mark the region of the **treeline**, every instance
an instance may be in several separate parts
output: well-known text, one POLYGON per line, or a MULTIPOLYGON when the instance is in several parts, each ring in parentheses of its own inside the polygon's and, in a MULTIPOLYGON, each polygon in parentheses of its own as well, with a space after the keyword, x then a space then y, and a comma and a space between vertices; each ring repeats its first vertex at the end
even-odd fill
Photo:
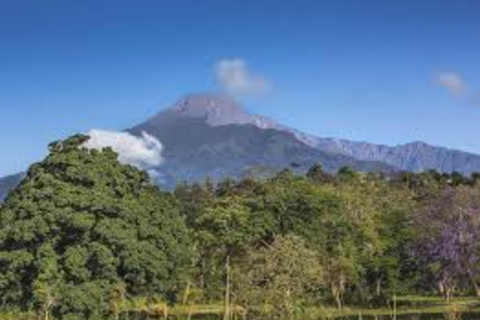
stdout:
POLYGON ((216 184, 208 180, 200 184, 180 184, 174 192, 163 192, 149 182, 147 174, 132 167, 119 164, 115 153, 109 149, 98 151, 80 147, 89 137, 77 136, 50 145, 50 155, 42 162, 31 167, 25 179, 0 208, 0 309, 4 312, 31 312, 44 319, 85 319, 124 318, 140 304, 167 303, 170 307, 218 303, 225 304, 225 320, 239 308, 248 316, 276 319, 304 317, 309 307, 390 306, 399 295, 442 295, 446 300, 455 295, 480 295, 480 175, 443 174, 433 171, 421 173, 363 173, 344 168, 335 174, 325 173, 320 165, 313 166, 303 177, 286 170, 268 179, 247 178, 237 181, 227 179, 216 184))

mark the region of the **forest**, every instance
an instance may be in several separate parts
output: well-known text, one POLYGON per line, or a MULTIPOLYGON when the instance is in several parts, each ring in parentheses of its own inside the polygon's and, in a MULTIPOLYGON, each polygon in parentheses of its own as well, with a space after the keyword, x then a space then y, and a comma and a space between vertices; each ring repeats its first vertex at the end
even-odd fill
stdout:
POLYGON ((334 174, 325 172, 320 164, 314 165, 302 176, 288 168, 270 177, 261 179, 248 175, 239 180, 225 179, 219 182, 179 183, 174 191, 164 191, 152 184, 147 173, 117 161, 117 154, 109 148, 99 151, 81 147, 89 137, 77 135, 68 139, 52 143, 46 160, 31 166, 24 181, 7 198, 0 208, 0 311, 6 319, 144 319, 157 317, 190 319, 201 306, 218 306, 222 319, 294 319, 321 318, 322 310, 342 310, 350 308, 395 308, 396 302, 407 296, 440 297, 446 301, 460 297, 480 297, 480 174, 475 173, 468 177, 458 173, 444 174, 435 171, 375 173, 358 172, 346 167, 334 174))

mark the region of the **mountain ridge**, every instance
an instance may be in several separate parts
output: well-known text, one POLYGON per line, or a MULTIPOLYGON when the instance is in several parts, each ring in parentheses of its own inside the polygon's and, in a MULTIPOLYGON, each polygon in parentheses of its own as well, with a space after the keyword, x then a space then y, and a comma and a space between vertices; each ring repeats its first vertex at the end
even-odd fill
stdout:
POLYGON ((16 174, 10 175, 0 178, 0 201, 4 199, 5 199, 9 192, 17 186, 21 181, 25 175, 24 173, 20 173, 16 174))
POLYGON ((217 126, 237 124, 239 125, 250 124, 262 129, 273 129, 290 133, 298 140, 312 147, 326 152, 345 155, 364 161, 372 161, 383 162, 402 170, 418 172, 432 169, 442 172, 452 172, 457 171, 467 175, 480 170, 480 155, 470 152, 428 144, 422 141, 414 141, 392 146, 383 144, 376 144, 363 141, 357 141, 327 137, 319 137, 279 123, 268 117, 248 113, 231 97, 212 94, 192 94, 178 101, 170 110, 175 112, 182 110, 181 115, 192 116, 191 110, 210 110, 205 122, 213 126, 217 126))
MULTIPOLYGON (((251 118, 251 115, 243 115, 239 123, 212 122, 211 115, 218 116, 217 112, 210 113, 212 110, 198 112, 198 106, 185 106, 182 99, 177 104, 127 131, 138 136, 145 132, 159 139, 163 143, 165 161, 160 170, 168 175, 169 184, 185 180, 192 181, 204 180, 207 176, 216 180, 226 177, 238 178, 249 168, 256 167, 270 167, 274 172, 295 164, 295 171, 305 171, 316 162, 322 162, 327 171, 334 171, 343 166, 351 166, 359 170, 371 171, 386 170, 393 170, 393 167, 373 161, 359 161, 345 155, 334 154, 313 148, 295 138, 291 132, 271 128, 258 126, 258 118, 251 118)), ((197 102, 200 100, 188 100, 197 102)))

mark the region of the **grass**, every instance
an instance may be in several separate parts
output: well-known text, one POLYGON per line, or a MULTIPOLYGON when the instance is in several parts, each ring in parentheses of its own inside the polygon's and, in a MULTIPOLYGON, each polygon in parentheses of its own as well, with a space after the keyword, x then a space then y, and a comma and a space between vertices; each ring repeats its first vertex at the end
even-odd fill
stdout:
MULTIPOLYGON (((168 309, 165 304, 156 304, 148 307, 149 314, 159 316, 165 314, 166 309, 170 315, 175 316, 183 316, 190 315, 194 316, 205 315, 220 315, 224 313, 224 304, 196 305, 178 305, 172 308, 168 309)), ((232 306, 231 309, 232 314, 234 313, 239 314, 243 314, 245 309, 240 306, 232 306)))
MULTIPOLYGON (((473 297, 463 297, 455 298, 448 302, 439 297, 421 296, 405 296, 397 298, 397 303, 396 316, 409 315, 434 314, 443 314, 469 312, 478 312, 480 315, 480 299, 473 297)), ((369 316, 387 317, 394 320, 393 308, 368 308, 346 307, 340 310, 330 307, 316 307, 308 309, 309 318, 316 319, 339 319, 348 317, 369 316)), ((167 311, 170 316, 182 317, 189 316, 196 318, 209 315, 214 316, 222 316, 225 307, 221 304, 211 304, 209 305, 179 305, 167 311)), ((148 306, 148 310, 142 310, 155 317, 160 317, 164 315, 166 306, 162 304, 148 306)), ((232 313, 236 313, 238 319, 242 319, 245 309, 239 306, 232 307, 232 313)))
MULTIPOLYGON (((463 297, 455 298, 448 302, 438 297, 408 296, 398 297, 397 300, 398 305, 395 313, 397 316, 406 315, 436 314, 460 313, 465 312, 476 312, 480 313, 480 299, 473 297, 463 297)), ((347 307, 341 310, 331 308, 311 309, 318 317, 333 318, 351 317, 360 315, 365 316, 388 316, 393 318, 393 309, 389 308, 377 308, 373 309, 361 308, 349 308, 347 307)))
MULTIPOLYGON (((480 313, 480 299, 473 297, 461 297, 455 298, 448 302, 439 297, 421 296, 404 296, 397 298, 398 306, 396 310, 396 316, 409 315, 434 314, 443 314, 469 312, 470 313, 480 313)), ((178 319, 205 318, 212 316, 220 319, 224 312, 224 307, 222 303, 213 304, 178 305, 172 308, 168 308, 166 304, 162 303, 149 304, 143 303, 139 303, 128 312, 144 314, 154 319, 159 319, 164 318, 165 313, 178 319)), ((363 316, 368 317, 388 317, 388 319, 394 319, 393 310, 389 308, 366 308, 346 307, 341 310, 329 307, 316 307, 308 310, 309 318, 314 319, 335 319, 350 318, 361 319, 363 316)), ((0 313, 0 320, 31 320, 36 318, 31 314, 18 314, 0 313)), ((242 319, 244 314, 245 309, 239 306, 232 307, 232 314, 236 314, 236 319, 242 319)))

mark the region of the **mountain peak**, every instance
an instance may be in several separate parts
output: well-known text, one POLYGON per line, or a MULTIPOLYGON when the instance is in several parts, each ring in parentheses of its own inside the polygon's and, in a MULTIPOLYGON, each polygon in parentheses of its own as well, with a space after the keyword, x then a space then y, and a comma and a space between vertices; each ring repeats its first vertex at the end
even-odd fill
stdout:
POLYGON ((204 119, 207 124, 211 126, 219 126, 235 124, 240 125, 253 125, 263 129, 272 128, 277 128, 278 124, 274 121, 266 117, 250 114, 231 96, 220 94, 201 93, 197 94, 190 94, 178 100, 170 110, 177 115, 184 117, 204 119))
MULTIPOLYGON (((207 125, 214 127, 229 125, 251 125, 261 129, 272 129, 290 133, 294 135, 300 141, 312 147, 316 146, 319 139, 313 136, 281 124, 268 117, 249 113, 231 96, 225 94, 205 93, 188 94, 177 101, 172 108, 168 109, 166 113, 171 112, 178 116, 192 118, 203 119, 207 125)), ((156 119, 163 117, 161 113, 156 119)))
POLYGON ((399 145, 396 147, 407 149, 423 150, 426 149, 439 148, 444 149, 446 148, 436 147, 435 147, 426 143, 427 142, 419 141, 413 141, 411 142, 400 145, 399 145))
POLYGON ((234 123, 243 119, 249 116, 237 103, 234 98, 226 95, 200 93, 202 94, 191 94, 179 99, 171 109, 175 113, 181 116, 193 118, 202 118, 206 120, 209 125, 216 126, 226 124, 234 123))
POLYGON ((430 147, 430 145, 423 141, 414 141, 404 144, 404 146, 408 146, 423 147, 430 147))

